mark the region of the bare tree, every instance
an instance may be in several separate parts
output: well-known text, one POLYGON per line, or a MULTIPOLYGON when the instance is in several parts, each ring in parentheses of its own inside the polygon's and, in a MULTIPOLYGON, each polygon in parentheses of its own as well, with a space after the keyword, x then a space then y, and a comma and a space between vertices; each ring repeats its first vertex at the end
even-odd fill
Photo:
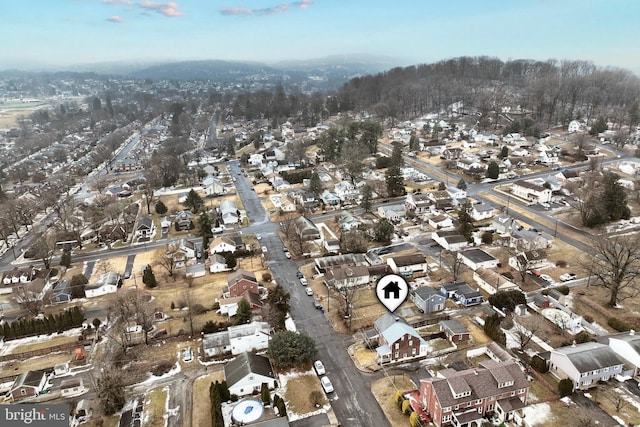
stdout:
POLYGON ((516 342, 518 345, 520 350, 524 351, 526 347, 532 340, 536 334, 542 330, 545 320, 540 315, 532 315, 515 319, 514 317, 512 332, 516 342))
POLYGON ((615 409, 616 413, 619 413, 621 410, 629 405, 629 402, 625 398, 624 393, 619 393, 613 390, 608 390, 604 395, 605 398, 612 403, 615 409))
POLYGON ((193 337, 194 335, 194 318, 196 314, 194 309, 195 303, 192 290, 190 288, 184 295, 184 300, 186 309, 186 319, 189 324, 190 332, 190 336, 193 337))
POLYGON ((457 281, 459 277, 462 268, 463 262, 462 257, 460 257, 458 251, 443 250, 441 253, 441 256, 444 260, 446 266, 452 275, 452 280, 457 281))
POLYGON ((50 290, 46 290, 37 287, 36 283, 30 283, 13 288, 13 298, 20 306, 22 308, 28 311, 31 315, 35 316, 41 313, 46 305, 51 299, 52 291, 50 290))
POLYGON ((636 234, 626 236, 604 237, 592 240, 592 250, 590 255, 580 261, 581 267, 591 276, 595 278, 595 284, 603 287, 609 291, 609 298, 608 305, 615 308, 620 301, 640 295, 640 239, 636 234))
POLYGON ((175 272, 176 264, 175 260, 174 255, 177 250, 176 248, 172 248, 169 244, 166 248, 161 248, 157 250, 154 257, 157 264, 164 268, 167 272, 170 277, 173 277, 174 281, 176 280, 175 272))

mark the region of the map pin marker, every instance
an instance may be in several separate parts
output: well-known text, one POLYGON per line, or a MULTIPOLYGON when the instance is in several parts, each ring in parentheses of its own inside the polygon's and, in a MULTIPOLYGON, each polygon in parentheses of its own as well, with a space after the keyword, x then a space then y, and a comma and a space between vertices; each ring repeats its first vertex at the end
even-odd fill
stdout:
POLYGON ((401 276, 394 274, 389 274, 380 278, 376 286, 376 294, 379 301, 391 312, 393 312, 407 299, 409 291, 409 286, 406 280, 401 276))

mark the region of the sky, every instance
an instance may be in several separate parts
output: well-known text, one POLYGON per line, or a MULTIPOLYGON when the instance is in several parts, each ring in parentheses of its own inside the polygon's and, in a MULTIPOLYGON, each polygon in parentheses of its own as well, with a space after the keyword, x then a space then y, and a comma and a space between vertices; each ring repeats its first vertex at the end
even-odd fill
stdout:
POLYGON ((597 65, 624 68, 640 74, 640 1, 630 0, 299 0, 179 0, 168 2, 144 0, 1 0, 0 5, 0 68, 27 68, 113 62, 145 62, 213 59, 268 62, 322 58, 331 55, 370 54, 392 58, 400 65, 427 63, 460 56, 490 56, 502 59, 556 59, 589 60, 597 65))

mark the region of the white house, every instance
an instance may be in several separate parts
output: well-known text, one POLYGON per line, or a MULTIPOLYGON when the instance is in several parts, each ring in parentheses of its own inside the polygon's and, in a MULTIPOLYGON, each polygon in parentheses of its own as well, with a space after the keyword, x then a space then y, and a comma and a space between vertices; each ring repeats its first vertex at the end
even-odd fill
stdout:
POLYGON ((385 218, 391 221, 398 222, 404 217, 406 213, 405 210, 405 206, 401 204, 397 205, 386 205, 378 207, 377 213, 381 218, 385 218))
POLYGON ((209 253, 212 255, 218 253, 227 252, 231 252, 231 253, 235 252, 236 248, 235 244, 232 240, 227 237, 223 236, 219 236, 214 239, 210 244, 209 249, 209 253))
POLYGON ((568 127, 568 131, 569 133, 573 133, 586 130, 587 128, 585 124, 577 120, 573 120, 569 123, 568 127))
POLYGON ((472 206, 470 214, 474 221, 480 221, 492 218, 494 215, 494 211, 493 207, 486 203, 477 203, 472 206))
POLYGON ((471 248, 458 253, 458 257, 463 263, 469 267, 474 271, 480 268, 492 269, 497 267, 499 260, 489 253, 479 248, 471 248))
POLYGON ((246 352, 258 351, 267 349, 271 335, 271 326, 266 322, 254 322, 247 324, 232 326, 228 327, 229 340, 232 354, 240 354, 246 352))
POLYGON ((627 363, 633 367, 633 376, 637 376, 640 375, 640 335, 637 335, 633 329, 629 331, 602 337, 602 341, 608 341, 609 346, 620 358, 624 359, 627 363))
POLYGON ((348 181, 342 181, 335 184, 334 188, 334 192, 342 201, 351 200, 357 199, 359 195, 358 191, 352 183, 348 181))
POLYGON ((224 225, 237 224, 239 221, 238 210, 235 203, 231 200, 225 200, 221 202, 219 209, 224 225))
POLYGON ((552 190, 531 182, 523 180, 519 180, 514 182, 511 188, 511 192, 516 196, 534 203, 550 203, 552 195, 552 190))
POLYGON ((218 178, 209 176, 203 180, 202 187, 203 185, 204 189, 205 194, 209 196, 219 195, 225 193, 225 188, 218 178))
POLYGON ((494 270, 481 267, 473 272, 473 278, 478 286, 488 293, 492 295, 500 291, 506 291, 519 289, 518 285, 504 276, 494 270))
POLYGON ((622 373, 623 367, 623 362, 613 350, 608 346, 604 344, 595 342, 589 342, 558 348, 550 351, 549 362, 549 372, 559 379, 570 378, 573 382, 574 390, 584 390, 596 385, 600 381, 607 381, 617 375, 622 373))
POLYGON ((432 239, 442 247, 448 250, 453 251, 458 251, 468 246, 468 242, 466 238, 460 234, 457 230, 440 230, 432 233, 432 239))
POLYGON ((65 398, 78 395, 83 394, 86 390, 84 386, 82 378, 78 376, 73 378, 63 380, 60 384, 60 391, 61 397, 65 398))
POLYGON ((387 263, 391 268, 393 272, 397 274, 410 275, 416 273, 426 273, 428 270, 427 262, 424 254, 411 254, 387 258, 387 263))
POLYGON ((428 215, 427 218, 428 224, 432 227, 436 229, 441 229, 453 227, 453 222, 452 217, 445 213, 440 214, 436 214, 428 215))
POLYGON ((101 275, 95 283, 87 284, 85 287, 85 296, 88 298, 96 297, 110 293, 116 293, 121 282, 119 273, 114 271, 110 271, 101 275))
POLYGON ((210 273, 216 273, 225 271, 229 270, 226 262, 223 256, 219 254, 215 253, 209 256, 209 269, 210 273))
POLYGON ((231 394, 235 394, 239 396, 249 395, 260 391, 263 383, 266 383, 269 389, 274 389, 276 385, 276 377, 270 363, 269 358, 255 354, 246 352, 239 355, 224 366, 224 376, 231 394))

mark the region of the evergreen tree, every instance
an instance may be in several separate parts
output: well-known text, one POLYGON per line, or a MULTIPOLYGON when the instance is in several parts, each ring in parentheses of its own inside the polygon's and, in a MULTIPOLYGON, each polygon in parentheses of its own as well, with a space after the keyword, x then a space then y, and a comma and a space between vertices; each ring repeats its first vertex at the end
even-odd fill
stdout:
POLYGON ((474 228, 473 219, 471 215, 471 206, 469 202, 465 202, 460 208, 457 213, 458 215, 458 221, 456 225, 456 228, 461 235, 463 235, 470 243, 472 240, 472 233, 474 228))
POLYGON ((419 148, 419 138, 413 133, 412 132, 409 142, 409 149, 412 151, 417 151, 419 148))
POLYGON ((381 220, 377 222, 374 226, 374 230, 375 240, 379 242, 390 242, 392 236, 394 231, 394 227, 392 223, 386 218, 382 218, 381 220))
POLYGON ((143 272, 143 276, 142 280, 146 287, 151 288, 155 288, 157 285, 157 281, 150 265, 147 265, 144 270, 143 272))
POLYGON ((67 250, 66 250, 62 253, 60 261, 60 265, 66 268, 69 268, 71 264, 71 252, 67 250))
POLYGON ((191 189, 188 193, 185 202, 183 203, 185 207, 189 208, 195 215, 201 210, 204 205, 204 201, 202 198, 195 190, 191 189))
POLYGON ((316 196, 320 195, 322 191, 322 184, 318 173, 314 171, 311 175, 309 181, 309 191, 315 195, 316 196))
POLYGON ((299 367, 312 362, 316 356, 317 352, 314 340, 306 334, 297 332, 287 331, 282 331, 274 334, 269 342, 268 349, 268 354, 276 368, 285 369, 299 367))
POLYGON ((467 185, 464 179, 462 178, 458 181, 457 188, 463 191, 466 191, 467 189, 467 185))
POLYGON ((508 147, 507 146, 503 146, 501 150, 500 157, 501 158, 505 159, 504 158, 508 157, 509 151, 508 147))
POLYGON ((70 289, 72 298, 85 298, 85 285, 88 284, 88 280, 84 274, 80 273, 71 277, 70 282, 70 289))
POLYGON ((369 212, 371 211, 372 203, 373 190, 371 186, 368 184, 366 184, 362 187, 361 192, 361 196, 360 207, 363 208, 365 213, 369 212))
POLYGON ((629 219, 631 214, 630 210, 627 204, 627 195, 625 189, 619 182, 619 177, 616 173, 606 172, 603 177, 604 185, 602 201, 604 210, 609 221, 616 221, 622 219, 629 219))
POLYGON ((389 196, 394 197, 404 195, 405 193, 404 183, 400 168, 398 165, 391 165, 387 170, 386 175, 386 179, 387 189, 389 196))
POLYGON ((491 179, 497 179, 499 176, 499 168, 498 164, 494 161, 493 161, 489 163, 486 176, 491 179))
POLYGON ((262 402, 266 405, 270 405, 271 403, 271 397, 269 389, 267 383, 262 383, 261 386, 261 398, 262 402))
POLYGON ((447 188, 445 183, 441 181, 440 183, 439 181, 438 187, 438 191, 445 191, 447 188))
POLYGON ((250 303, 244 298, 238 302, 237 313, 236 311, 235 319, 236 325, 240 325, 245 324, 249 322, 251 318, 251 310, 250 303))
POLYGON ((391 165, 395 165, 401 168, 404 164, 403 158, 402 155, 402 149, 399 145, 395 145, 392 152, 391 159, 391 165))
POLYGON ((159 215, 165 215, 168 211, 168 209, 166 205, 160 200, 158 200, 155 205, 155 212, 159 215))
POLYGON ((285 326, 285 321, 287 313, 290 311, 290 303, 289 303, 291 295, 284 288, 281 284, 278 284, 269 290, 266 300, 265 317, 270 326, 277 330, 283 330, 285 326))

